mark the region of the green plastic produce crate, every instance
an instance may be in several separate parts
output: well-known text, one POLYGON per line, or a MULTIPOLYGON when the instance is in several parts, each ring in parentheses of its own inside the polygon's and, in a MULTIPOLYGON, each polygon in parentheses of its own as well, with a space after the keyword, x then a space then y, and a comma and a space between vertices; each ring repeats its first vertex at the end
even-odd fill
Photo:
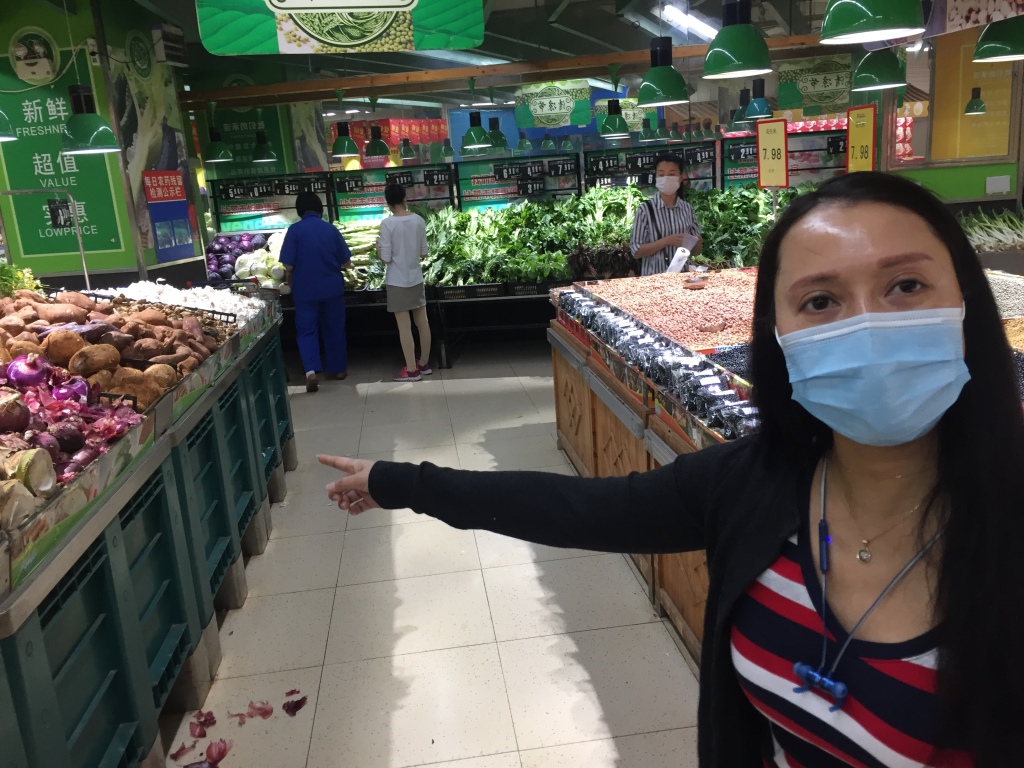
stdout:
POLYGON ((231 496, 231 465, 224 439, 217 431, 215 415, 212 411, 203 417, 182 442, 173 448, 171 455, 179 497, 182 502, 182 514, 192 571, 194 588, 201 627, 207 626, 214 615, 213 601, 228 570, 241 553, 240 540, 235 517, 234 500, 231 496))
POLYGON ((142 634, 154 705, 161 709, 186 659, 199 642, 201 635, 194 585, 178 495, 170 462, 165 462, 119 513, 118 520, 121 528, 137 615, 142 634))
POLYGON ((217 435, 226 460, 227 474, 225 481, 226 494, 235 522, 235 536, 242 536, 267 495, 266 480, 263 470, 263 456, 257 445, 255 426, 252 422, 248 384, 244 375, 240 375, 219 399, 212 410, 217 435))
POLYGON ((18 723, 14 700, 2 658, 0 658, 0 768, 29 768, 18 723))
POLYGON ((265 481, 269 479, 272 473, 282 462, 281 444, 273 398, 271 379, 273 367, 268 360, 265 347, 248 365, 245 373, 247 382, 257 446, 262 457, 262 466, 265 481))
POLYGON ((0 642, 28 764, 34 768, 128 768, 139 763, 157 738, 157 713, 152 696, 119 523, 115 520, 81 557, 15 635, 0 642))
POLYGON ((280 334, 275 334, 269 342, 265 350, 266 362, 266 370, 270 388, 273 410, 277 423, 279 439, 279 444, 283 447, 294 434, 287 387, 287 376, 280 334))

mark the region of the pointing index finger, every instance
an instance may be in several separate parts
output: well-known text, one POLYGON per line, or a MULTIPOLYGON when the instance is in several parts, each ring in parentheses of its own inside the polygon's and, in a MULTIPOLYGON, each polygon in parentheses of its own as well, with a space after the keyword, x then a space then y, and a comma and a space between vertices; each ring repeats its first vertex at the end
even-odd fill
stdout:
POLYGON ((318 455, 317 458, 320 463, 346 473, 351 474, 355 472, 355 462, 349 458, 327 455, 318 455))

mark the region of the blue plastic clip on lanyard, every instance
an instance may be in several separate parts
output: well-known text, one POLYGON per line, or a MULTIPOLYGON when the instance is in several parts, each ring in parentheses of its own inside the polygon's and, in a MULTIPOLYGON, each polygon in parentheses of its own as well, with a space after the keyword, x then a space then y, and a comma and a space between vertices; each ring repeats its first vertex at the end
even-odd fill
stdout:
POLYGON ((890 582, 848 634, 835 660, 828 671, 824 672, 827 658, 828 638, 826 617, 827 603, 827 575, 830 567, 829 552, 830 539, 826 517, 826 482, 828 461, 827 456, 823 461, 820 488, 821 519, 819 523, 819 567, 822 574, 822 652, 821 661, 817 668, 802 662, 794 663, 793 672, 804 684, 793 691, 804 694, 814 688, 824 691, 834 699, 835 703, 828 711, 834 712, 842 708, 849 693, 848 685, 834 678, 835 671, 854 637, 866 620, 884 599, 938 541, 944 533, 945 527, 939 530, 890 582))

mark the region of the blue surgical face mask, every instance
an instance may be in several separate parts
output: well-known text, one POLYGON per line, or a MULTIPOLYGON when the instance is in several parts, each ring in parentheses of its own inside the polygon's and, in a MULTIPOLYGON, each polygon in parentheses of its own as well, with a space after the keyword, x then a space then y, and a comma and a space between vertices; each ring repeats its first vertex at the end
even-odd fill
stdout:
POLYGON ((964 308, 880 313, 868 313, 832 323, 777 337, 785 356, 795 401, 833 430, 858 443, 873 446, 892 446, 906 444, 930 432, 956 400, 970 376, 964 360, 962 328, 964 308))

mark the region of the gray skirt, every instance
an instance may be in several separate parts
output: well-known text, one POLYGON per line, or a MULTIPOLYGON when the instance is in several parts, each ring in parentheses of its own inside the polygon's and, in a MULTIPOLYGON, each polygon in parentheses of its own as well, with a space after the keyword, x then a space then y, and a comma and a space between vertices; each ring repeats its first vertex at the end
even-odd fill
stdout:
POLYGON ((392 313, 409 311, 426 306, 425 291, 424 283, 408 287, 387 286, 387 310, 392 313))

